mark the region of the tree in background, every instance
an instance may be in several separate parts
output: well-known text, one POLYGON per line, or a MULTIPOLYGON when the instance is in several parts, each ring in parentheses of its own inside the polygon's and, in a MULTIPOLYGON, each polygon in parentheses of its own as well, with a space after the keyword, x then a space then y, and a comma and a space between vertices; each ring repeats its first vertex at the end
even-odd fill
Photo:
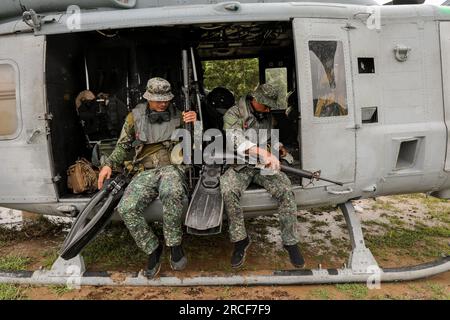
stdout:
MULTIPOLYGON (((219 86, 225 87, 234 93, 236 101, 240 97, 254 90, 259 82, 259 70, 258 59, 253 59, 223 60, 203 61, 204 79, 204 85, 207 90, 211 90, 219 86)), ((266 82, 275 85, 280 91, 278 102, 281 108, 285 109, 287 107, 286 103, 287 87, 287 72, 286 68, 272 68, 266 70, 266 82)))
POLYGON ((281 109, 287 109, 287 95, 288 91, 287 80, 287 69, 283 67, 284 68, 272 68, 266 69, 266 83, 269 83, 276 87, 279 91, 278 99, 277 103, 281 109))
POLYGON ((221 86, 226 88, 233 92, 237 100, 241 96, 253 91, 259 82, 259 70, 258 59, 239 59, 237 60, 223 60, 205 61, 203 62, 204 76, 204 85, 207 90, 211 90, 216 87, 221 86))

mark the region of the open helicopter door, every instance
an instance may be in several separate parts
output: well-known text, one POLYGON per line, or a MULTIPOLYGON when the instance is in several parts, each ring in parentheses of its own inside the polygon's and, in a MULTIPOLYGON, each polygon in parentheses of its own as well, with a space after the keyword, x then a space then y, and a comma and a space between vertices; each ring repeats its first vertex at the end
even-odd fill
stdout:
POLYGON ((447 147, 445 165, 445 171, 450 171, 450 139, 449 141, 450 131, 450 57, 450 22, 440 22, 440 35, 441 49, 442 69, 444 100, 445 120, 447 128, 447 147))
POLYGON ((0 48, 0 174, 0 203, 10 205, 14 207, 13 203, 43 203, 56 201, 56 193, 53 183, 55 179, 52 174, 48 138, 48 122, 51 118, 46 109, 44 56, 45 52, 45 36, 23 35, 2 36, 0 48))
MULTIPOLYGON (((349 47, 347 31, 344 30, 346 21, 330 19, 294 19, 293 24, 297 70, 298 92, 300 104, 301 124, 300 136, 301 140, 302 169, 313 170, 320 169, 323 175, 345 183, 353 183, 355 178, 355 122, 351 83, 351 71, 349 57, 349 47)), ((335 187, 327 191, 332 194, 352 193, 352 188, 347 184, 348 189, 336 191, 335 187)), ((327 185, 327 182, 318 182, 314 185, 327 185)))

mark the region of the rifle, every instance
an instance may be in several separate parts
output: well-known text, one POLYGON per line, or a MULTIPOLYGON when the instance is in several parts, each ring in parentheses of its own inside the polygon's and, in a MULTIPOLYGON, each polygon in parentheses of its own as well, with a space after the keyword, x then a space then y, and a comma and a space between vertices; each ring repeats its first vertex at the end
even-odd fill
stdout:
MULTIPOLYGON (((336 181, 326 178, 321 177, 321 170, 315 171, 313 172, 301 169, 294 168, 290 166, 286 165, 280 164, 280 170, 285 172, 294 174, 303 178, 310 179, 311 183, 315 180, 320 180, 330 182, 338 185, 343 186, 343 182, 336 181)), ((264 164, 258 163, 257 158, 253 156, 249 156, 248 160, 241 156, 234 155, 234 154, 227 153, 223 155, 215 155, 208 160, 211 162, 222 164, 225 159, 225 164, 231 160, 234 164, 234 160, 238 160, 243 164, 252 165, 256 168, 261 169, 265 169, 264 164)))
POLYGON ((194 130, 193 157, 194 163, 201 163, 202 159, 202 153, 203 147, 202 143, 203 131, 203 125, 202 104, 202 100, 200 92, 197 73, 196 62, 193 48, 190 46, 191 59, 193 74, 193 82, 192 86, 194 90, 197 104, 197 109, 199 116, 200 121, 196 122, 194 126, 194 130))
MULTIPOLYGON (((190 104, 189 81, 189 71, 188 54, 186 49, 182 49, 182 59, 183 81, 183 85, 182 90, 184 97, 184 112, 190 112, 190 104)), ((192 169, 191 167, 188 168, 189 184, 191 190, 193 186, 192 183, 192 169)), ((184 127, 191 135, 192 131, 192 123, 184 123, 184 127)), ((183 157, 185 164, 190 160, 190 163, 192 163, 192 154, 190 159, 189 159, 185 159, 186 155, 184 153, 183 157)))
POLYGON ((343 183, 326 178, 322 178, 321 175, 321 170, 320 170, 313 172, 308 171, 300 169, 294 168, 290 166, 280 164, 280 169, 285 172, 292 173, 301 177, 309 179, 312 183, 313 180, 320 180, 330 182, 338 185, 343 186, 343 183))
MULTIPOLYGON (((182 52, 182 59, 183 81, 183 86, 182 90, 184 97, 184 111, 189 113, 190 109, 190 102, 189 81, 189 67, 187 50, 183 49, 182 52)), ((184 124, 186 131, 187 129, 190 133, 192 131, 192 127, 191 123, 186 123, 184 124)))
POLYGON ((202 111, 201 104, 201 97, 199 87, 197 72, 196 66, 196 62, 193 48, 191 46, 190 48, 191 58, 193 73, 194 82, 193 85, 195 92, 200 121, 203 121, 202 111))

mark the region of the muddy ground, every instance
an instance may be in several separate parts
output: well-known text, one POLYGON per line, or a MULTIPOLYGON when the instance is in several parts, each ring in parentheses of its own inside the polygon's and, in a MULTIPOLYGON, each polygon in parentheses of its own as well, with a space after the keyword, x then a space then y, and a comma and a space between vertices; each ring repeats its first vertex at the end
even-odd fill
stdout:
MULTIPOLYGON (((380 289, 369 289, 364 284, 238 287, 122 287, 83 287, 79 289, 70 289, 65 286, 19 286, 0 284, 0 299, 227 299, 450 299, 450 272, 427 279, 402 283, 382 284, 380 289)), ((398 267, 422 263, 450 254, 450 202, 429 197, 423 194, 414 194, 353 201, 362 222, 367 246, 371 249, 381 267, 398 267)), ((188 235, 184 236, 184 247, 189 261, 187 269, 178 273, 171 270, 168 261, 168 254, 164 253, 160 276, 170 275, 184 277, 191 276, 236 274, 240 275, 259 274, 268 274, 276 270, 291 269, 287 254, 282 247, 276 215, 247 220, 247 226, 252 242, 244 267, 238 270, 232 270, 229 262, 232 247, 228 240, 226 232, 216 236, 196 237, 188 235)), ((35 270, 39 268, 50 268, 57 256, 57 252, 70 226, 70 221, 42 218, 37 221, 23 221, 20 212, 7 209, 0 209, 0 270, 35 270)), ((324 268, 340 268, 347 262, 350 246, 343 215, 334 206, 298 211, 298 217, 302 251, 307 262, 306 268, 316 268, 319 264, 324 268)), ((142 270, 146 263, 146 257, 135 245, 123 223, 113 223, 83 251, 87 269, 91 271, 112 271, 118 278, 125 273, 142 270)), ((162 236, 161 224, 155 223, 155 231, 162 236)))

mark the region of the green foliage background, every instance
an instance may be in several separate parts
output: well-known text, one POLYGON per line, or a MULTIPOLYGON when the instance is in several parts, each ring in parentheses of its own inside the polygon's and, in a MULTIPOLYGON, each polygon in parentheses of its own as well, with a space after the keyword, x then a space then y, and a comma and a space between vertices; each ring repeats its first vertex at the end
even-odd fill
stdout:
POLYGON ((222 86, 230 90, 234 93, 236 98, 237 98, 250 92, 259 84, 259 68, 258 59, 254 59, 225 60, 205 61, 203 62, 204 76, 204 84, 206 89, 211 90, 218 86, 222 86))
MULTIPOLYGON (((207 90, 211 90, 218 86, 224 87, 230 90, 234 93, 236 100, 240 97, 254 90, 259 82, 259 68, 258 59, 252 59, 225 60, 205 61, 203 63, 204 77, 204 85, 207 90)), ((286 108, 287 81, 286 70, 275 68, 273 69, 268 69, 266 82, 274 85, 280 89, 279 101, 278 102, 282 108, 286 108)))

